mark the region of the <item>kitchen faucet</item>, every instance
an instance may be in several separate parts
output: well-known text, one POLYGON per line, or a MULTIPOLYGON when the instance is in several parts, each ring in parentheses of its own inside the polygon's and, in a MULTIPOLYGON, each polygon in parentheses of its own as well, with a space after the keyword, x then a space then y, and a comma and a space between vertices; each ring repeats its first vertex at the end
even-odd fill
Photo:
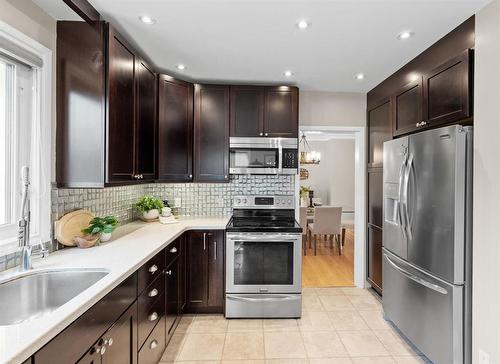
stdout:
MULTIPOLYGON (((32 269, 32 247, 29 242, 30 234, 30 208, 29 187, 30 183, 29 178, 29 167, 23 165, 21 172, 22 186, 22 199, 20 213, 20 218, 18 224, 18 243, 21 248, 21 264, 19 268, 20 271, 24 271, 32 269)), ((42 248, 40 252, 43 257, 47 256, 49 251, 42 248)))

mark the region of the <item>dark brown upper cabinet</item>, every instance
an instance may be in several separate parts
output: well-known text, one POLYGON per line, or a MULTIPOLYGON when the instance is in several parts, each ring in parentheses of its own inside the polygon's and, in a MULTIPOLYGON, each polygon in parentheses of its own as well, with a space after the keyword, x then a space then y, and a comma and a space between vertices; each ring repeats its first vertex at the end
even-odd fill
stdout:
POLYGON ((230 137, 249 137, 264 136, 264 105, 265 91, 264 87, 240 86, 231 86, 230 90, 231 94, 230 105, 230 137))
POLYGON ((156 104, 157 86, 156 75, 152 68, 141 59, 136 64, 136 110, 137 110, 135 127, 136 141, 136 163, 135 172, 140 175, 142 180, 151 181, 156 178, 156 131, 157 127, 156 110, 156 104))
POLYGON ((297 87, 279 86, 273 87, 259 86, 231 86, 230 137, 298 137, 298 91, 297 87))
POLYGON ((162 74, 158 78, 158 180, 168 182, 187 182, 192 181, 193 177, 192 165, 193 149, 193 84, 162 74))
POLYGON ((195 84, 194 111, 194 182, 229 182, 229 176, 229 86, 195 84))
POLYGON ((418 77, 416 80, 407 84, 398 91, 397 91, 393 97, 393 114, 394 118, 393 127, 393 134, 398 135, 405 134, 417 129, 422 121, 422 78, 418 77))
POLYGON ((368 111, 367 120, 368 120, 369 140, 368 166, 372 167, 381 166, 383 162, 383 143, 388 140, 392 139, 392 120, 391 116, 392 114, 390 100, 391 99, 387 98, 380 102, 380 104, 368 111))
POLYGON ((298 138, 298 90, 296 87, 280 86, 275 87, 267 87, 265 95, 264 131, 264 136, 275 137, 279 137, 298 138))
POLYGON ((431 126, 454 122, 471 117, 472 95, 472 82, 471 78, 472 72, 471 66, 472 54, 472 50, 467 49, 457 56, 442 64, 425 75, 423 84, 424 98, 424 121, 431 126))

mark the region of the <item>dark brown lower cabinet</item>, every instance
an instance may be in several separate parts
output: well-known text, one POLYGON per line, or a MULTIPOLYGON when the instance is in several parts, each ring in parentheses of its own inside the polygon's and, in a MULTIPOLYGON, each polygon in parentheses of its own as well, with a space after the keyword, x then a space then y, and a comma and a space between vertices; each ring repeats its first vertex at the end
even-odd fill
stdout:
POLYGON ((380 294, 382 294, 382 229, 372 224, 368 224, 368 280, 374 289, 380 294))
POLYGON ((178 309, 178 314, 180 315, 184 312, 186 305, 186 233, 180 239, 179 245, 180 249, 180 252, 178 260, 178 276, 179 288, 178 309))
POLYGON ((173 333, 178 316, 179 283, 178 279, 179 277, 178 266, 179 261, 177 257, 166 269, 165 274, 166 278, 165 280, 167 296, 166 299, 166 334, 168 338, 173 333))
POLYGON ((214 231, 193 231, 188 233, 187 248, 187 300, 186 311, 190 313, 223 313, 224 305, 224 231, 212 230, 214 231))
POLYGON ((159 363, 166 346, 165 322, 165 318, 162 319, 156 326, 149 336, 137 355, 139 364, 155 364, 159 363))

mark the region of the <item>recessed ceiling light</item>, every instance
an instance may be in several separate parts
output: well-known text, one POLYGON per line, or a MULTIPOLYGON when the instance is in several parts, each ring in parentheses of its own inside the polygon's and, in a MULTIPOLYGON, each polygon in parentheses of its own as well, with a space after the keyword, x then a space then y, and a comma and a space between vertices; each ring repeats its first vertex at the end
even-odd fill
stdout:
POLYGON ((397 37, 400 40, 405 40, 411 38, 413 35, 413 33, 409 31, 404 31, 400 33, 399 33, 397 37))
POLYGON ((289 70, 284 71, 284 76, 289 77, 293 76, 293 72, 289 70))
POLYGON ((359 73, 354 77, 358 80, 363 80, 365 77, 366 76, 362 73, 359 73))
POLYGON ((302 30, 306 29, 311 26, 311 23, 306 20, 301 20, 297 23, 297 27, 302 30))
POLYGON ((176 67, 178 70, 185 70, 186 68, 187 67, 183 64, 177 64, 176 67))
POLYGON ((156 23, 156 20, 153 18, 149 16, 145 15, 141 16, 138 18, 144 23, 148 25, 151 25, 156 23))

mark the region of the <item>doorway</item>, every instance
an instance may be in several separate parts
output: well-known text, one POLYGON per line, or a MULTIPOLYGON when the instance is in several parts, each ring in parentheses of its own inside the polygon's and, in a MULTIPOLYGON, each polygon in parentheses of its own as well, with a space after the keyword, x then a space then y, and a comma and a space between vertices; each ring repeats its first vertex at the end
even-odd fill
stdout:
MULTIPOLYGON (((306 255, 303 255, 303 287, 310 287, 355 286, 364 289, 366 285, 365 272, 365 231, 364 227, 365 215, 365 127, 357 127, 301 126, 300 131, 304 132, 309 143, 319 150, 323 148, 320 165, 305 165, 310 177, 309 183, 314 183, 316 190, 314 194, 314 206, 320 205, 337 206, 342 206, 342 218, 345 228, 344 238, 339 240, 344 242, 339 256, 339 243, 328 236, 316 235, 316 255, 314 255, 314 239, 306 242, 306 255), (348 163, 352 163, 345 179, 339 179, 342 167, 347 169, 348 163), (335 151, 346 155, 336 156, 336 166, 332 164, 334 159, 323 153, 335 153, 335 151), (332 172, 337 175, 330 183, 330 187, 323 181, 329 174, 332 178, 332 172), (345 158, 344 162, 341 166, 338 157, 345 158), (352 199, 342 195, 352 193, 352 199)), ((300 194, 300 186, 308 186, 308 180, 297 177, 297 194, 300 194)), ((315 215, 314 208, 308 210, 309 214, 315 215)), ((313 201, 309 200, 308 205, 313 201)))

